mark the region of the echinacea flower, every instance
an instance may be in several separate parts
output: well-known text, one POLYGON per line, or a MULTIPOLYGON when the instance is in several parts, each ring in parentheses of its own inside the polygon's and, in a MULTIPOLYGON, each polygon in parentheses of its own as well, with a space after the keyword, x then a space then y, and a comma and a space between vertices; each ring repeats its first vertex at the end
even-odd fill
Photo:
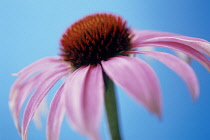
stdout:
POLYGON ((47 140, 57 140, 59 137, 60 127, 65 113, 67 118, 73 129, 93 140, 99 140, 100 138, 98 131, 104 102, 104 93, 106 85, 106 79, 107 77, 126 91, 126 93, 151 112, 161 118, 161 94, 158 79, 152 68, 145 62, 138 58, 128 56, 131 54, 143 54, 155 58, 173 70, 184 80, 188 87, 193 98, 196 99, 199 93, 199 87, 197 78, 192 68, 185 62, 177 57, 165 52, 149 51, 140 51, 135 48, 148 46, 157 47, 163 47, 172 49, 183 53, 199 62, 210 71, 210 60, 206 57, 210 55, 210 43, 206 40, 169 33, 153 31, 141 31, 127 27, 126 22, 119 16, 113 14, 103 13, 99 13, 86 16, 69 27, 63 35, 60 42, 61 46, 61 53, 59 57, 49 57, 43 58, 31 64, 15 74, 18 78, 11 89, 9 104, 14 120, 14 122, 21 135, 23 140, 27 140, 27 131, 29 123, 40 104, 48 92, 59 79, 65 77, 63 84, 60 86, 51 102, 47 125, 47 140), (20 126, 19 121, 20 112, 24 102, 31 92, 33 92, 25 108, 22 121, 22 126, 20 126))

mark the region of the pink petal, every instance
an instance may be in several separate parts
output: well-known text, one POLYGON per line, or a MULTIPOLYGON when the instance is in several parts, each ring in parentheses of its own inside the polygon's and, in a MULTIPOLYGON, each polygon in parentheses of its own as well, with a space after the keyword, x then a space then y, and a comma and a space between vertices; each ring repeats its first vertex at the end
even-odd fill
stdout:
POLYGON ((158 37, 149 39, 142 42, 142 43, 146 43, 161 42, 166 42, 171 43, 175 42, 173 43, 183 44, 195 49, 206 54, 210 56, 210 43, 208 42, 197 41, 192 39, 192 40, 187 39, 183 38, 181 37, 183 36, 178 36, 174 37, 158 37))
POLYGON ((10 100, 14 96, 15 92, 14 90, 18 89, 20 85, 21 85, 31 76, 36 73, 40 71, 49 68, 47 69, 51 69, 52 66, 58 65, 64 67, 69 67, 64 61, 60 61, 60 59, 51 57, 47 57, 49 58, 44 58, 39 60, 28 66, 24 68, 18 73, 16 75, 20 77, 15 81, 15 82, 12 87, 10 93, 10 100), (53 61, 48 63, 48 61, 52 60, 50 61, 53 61), (40 63, 43 62, 43 64, 40 63), (55 63, 54 63, 52 62, 57 62, 55 63), (56 63, 58 62, 60 63, 56 63), (38 65, 35 65, 36 64, 38 65))
POLYGON ((33 89, 37 87, 37 83, 36 83, 35 79, 39 79, 42 77, 40 77, 42 73, 41 73, 37 75, 33 77, 32 77, 30 81, 24 84, 25 85, 19 88, 16 88, 15 95, 14 97, 9 100, 9 106, 12 113, 15 125, 19 132, 20 133, 21 133, 19 121, 20 113, 22 106, 24 102, 33 89))
POLYGON ((132 31, 134 35, 136 35, 134 40, 132 41, 138 44, 145 41, 146 40, 153 38, 160 37, 178 37, 189 40, 199 41, 204 42, 209 42, 203 39, 191 37, 181 35, 173 33, 165 32, 154 31, 146 30, 134 30, 132 31))
POLYGON ((22 127, 22 139, 25 140, 27 139, 26 133, 27 135, 27 130, 29 123, 33 116, 36 110, 43 99, 48 92, 57 81, 69 72, 69 71, 70 70, 66 69, 61 70, 52 72, 54 73, 49 73, 48 78, 48 80, 44 83, 41 84, 34 93, 30 99, 27 105, 23 116, 22 127))
POLYGON ((49 77, 49 73, 53 73, 56 69, 56 71, 64 69, 68 69, 68 67, 62 65, 58 65, 56 66, 52 66, 51 69, 48 69, 35 75, 34 75, 28 79, 26 79, 28 80, 22 79, 18 81, 23 81, 19 83, 18 82, 16 86, 12 86, 15 87, 11 90, 12 92, 10 93, 14 95, 10 97, 9 104, 9 105, 12 112, 15 124, 15 125, 20 133, 19 117, 22 106, 24 102, 27 98, 28 96, 32 91, 34 89, 42 83, 46 81, 49 77))
POLYGON ((42 123, 41 116, 46 117, 48 114, 48 110, 49 112, 47 98, 46 96, 42 101, 38 108, 37 109, 32 119, 33 119, 33 121, 35 125, 38 129, 42 129, 42 123))
POLYGON ((153 46, 164 47, 180 51, 193 58, 200 62, 202 64, 210 71, 210 61, 204 55, 199 52, 202 52, 206 54, 206 55, 210 55, 210 43, 207 41, 202 39, 184 36, 179 35, 175 34, 162 32, 150 31, 141 31, 135 30, 132 32, 136 35, 133 41, 133 47, 142 47, 153 46))
POLYGON ((177 73, 186 83, 192 94, 193 99, 196 99, 198 97, 199 91, 199 87, 197 78, 193 70, 187 63, 176 57, 170 54, 161 52, 147 51, 130 51, 127 53, 131 53, 145 54, 154 58, 158 60, 163 63, 177 73))
POLYGON ((64 85, 63 83, 56 93, 52 101, 50 106, 50 110, 47 122, 47 140, 58 140, 59 138, 60 130, 62 122, 64 117, 65 111, 63 104, 62 96, 63 94, 63 89, 64 85))
POLYGON ((47 57, 43 58, 39 60, 38 60, 24 68, 22 70, 15 74, 16 75, 20 75, 26 73, 30 71, 35 71, 47 66, 47 65, 51 65, 56 63, 60 63, 61 59, 62 58, 52 57, 47 57))
POLYGON ((102 61, 102 65, 105 72, 115 83, 119 84, 122 88, 126 90, 130 96, 134 98, 139 103, 143 104, 147 109, 153 113, 155 113, 159 118, 161 115, 161 102, 160 91, 158 81, 156 76, 154 72, 150 66, 141 60, 135 58, 123 56, 119 56, 121 57, 116 57, 112 58, 107 61, 102 61))
POLYGON ((183 52, 184 53, 188 55, 190 57, 198 61, 199 62, 210 71, 210 62, 208 58, 203 55, 203 54, 196 50, 185 45, 181 44, 174 43, 162 42, 158 42, 156 43, 148 43, 140 44, 139 47, 148 46, 156 46, 168 48, 183 52))
POLYGON ((102 70, 100 65, 94 66, 90 65, 86 67, 81 67, 73 72, 68 78, 64 88, 65 98, 66 111, 68 119, 72 127, 76 130, 94 140, 99 140, 98 128, 100 123, 103 105, 104 95, 104 87, 102 74, 102 70))

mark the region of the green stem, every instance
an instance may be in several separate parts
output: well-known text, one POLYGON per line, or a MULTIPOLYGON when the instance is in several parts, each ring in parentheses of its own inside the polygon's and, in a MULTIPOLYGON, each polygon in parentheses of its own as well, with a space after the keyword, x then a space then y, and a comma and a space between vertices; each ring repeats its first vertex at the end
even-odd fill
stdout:
POLYGON ((105 105, 107 118, 108 120, 109 128, 112 140, 121 140, 120 130, 119 129, 118 116, 116 100, 114 86, 113 82, 104 74, 104 79, 106 88, 105 95, 105 105))

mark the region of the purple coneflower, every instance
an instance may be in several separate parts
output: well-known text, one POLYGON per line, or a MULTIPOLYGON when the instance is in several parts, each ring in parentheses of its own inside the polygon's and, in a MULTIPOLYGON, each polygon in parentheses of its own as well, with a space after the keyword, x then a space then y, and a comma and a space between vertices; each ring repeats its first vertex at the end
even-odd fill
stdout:
POLYGON ((27 131, 29 123, 40 104, 48 92, 59 79, 65 77, 63 84, 60 86, 51 102, 47 125, 47 136, 48 140, 57 140, 59 137, 60 127, 65 113, 72 128, 91 139, 96 140, 101 139, 98 133, 104 102, 105 93, 109 85, 110 81, 112 81, 121 87, 134 99, 155 115, 161 118, 161 94, 157 76, 151 67, 145 62, 140 59, 133 57, 129 57, 130 54, 143 54, 155 58, 176 72, 186 83, 193 98, 196 99, 199 93, 199 85, 195 74, 192 68, 185 62, 177 57, 165 52, 149 51, 140 51, 135 48, 151 46, 169 48, 183 53, 198 61, 210 71, 210 60, 203 54, 210 55, 210 43, 205 40, 196 38, 179 35, 170 33, 153 31, 141 31, 133 29, 127 27, 126 22, 119 16, 113 14, 103 13, 99 13, 86 16, 69 27, 63 35, 60 42, 61 46, 61 53, 59 57, 49 57, 43 58, 31 64, 15 74, 18 78, 11 89, 9 105, 14 119, 15 124, 21 135, 23 140, 27 140, 27 131), (19 120, 20 112, 24 102, 33 90, 33 93, 29 100, 24 112, 22 121, 22 125, 20 128, 19 120))

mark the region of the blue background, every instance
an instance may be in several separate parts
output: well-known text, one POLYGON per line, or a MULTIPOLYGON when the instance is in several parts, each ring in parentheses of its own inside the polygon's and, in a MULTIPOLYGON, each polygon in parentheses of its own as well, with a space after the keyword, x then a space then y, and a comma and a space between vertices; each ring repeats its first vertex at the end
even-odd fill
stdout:
MULTIPOLYGON (((88 0, 86 1, 77 0, 0 0, 0 50, 1 54, 0 67, 0 140, 20 140, 21 138, 18 134, 14 126, 8 106, 8 98, 10 87, 16 78, 9 75, 18 71, 29 64, 45 56, 56 56, 59 52, 59 40, 61 35, 67 27, 75 21, 88 14, 96 12, 112 12, 123 16, 128 22, 129 26, 139 29, 145 29, 172 32, 181 34, 205 39, 210 41, 210 6, 207 0, 177 0, 173 1, 161 0, 157 1, 151 0, 129 0, 125 1, 119 0, 108 0, 104 1, 98 0, 88 0)), ((119 109, 121 124, 121 130, 124 140, 197 140, 199 139, 206 140, 210 139, 210 75, 208 71, 196 61, 192 61, 191 65, 197 74, 200 84, 200 94, 199 99, 195 102, 192 101, 187 88, 183 81, 177 75, 162 64, 156 61, 148 60, 158 75, 161 85, 163 101, 163 118, 160 122, 154 115, 149 114, 142 106, 140 106, 129 97, 119 88, 117 88, 117 93, 119 104, 119 109)), ((64 120, 61 132, 61 140, 71 139, 74 140, 84 140, 87 139, 72 130, 69 126, 66 120, 64 120)), ((40 130, 36 129, 32 121, 29 128, 29 140, 45 140, 45 127, 40 130)), ((108 132, 105 117, 103 117, 101 128, 101 133, 104 139, 108 139, 108 132)), ((57 87, 57 84, 50 93, 48 100, 49 103, 57 87)), ((43 119, 43 127, 46 122, 46 116, 43 119)))

